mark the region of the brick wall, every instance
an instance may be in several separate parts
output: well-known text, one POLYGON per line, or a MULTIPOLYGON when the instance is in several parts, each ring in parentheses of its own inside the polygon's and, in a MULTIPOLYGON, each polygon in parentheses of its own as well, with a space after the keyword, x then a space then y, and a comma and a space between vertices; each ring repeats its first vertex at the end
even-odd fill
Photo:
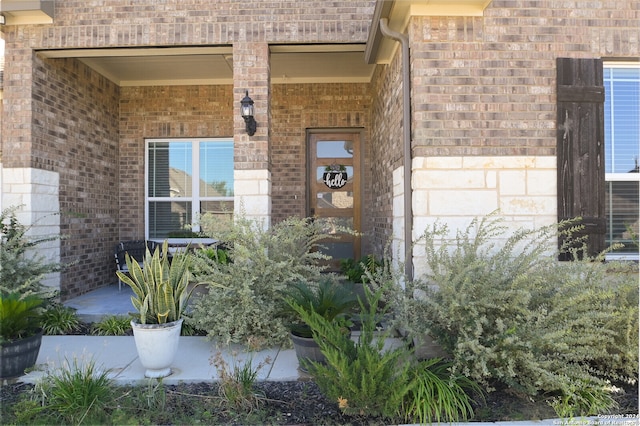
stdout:
POLYGON ((270 147, 272 170, 272 193, 273 221, 277 222, 291 216, 305 217, 306 213, 306 135, 306 129, 357 128, 364 128, 364 163, 362 180, 364 189, 363 194, 363 229, 371 229, 371 196, 372 164, 370 160, 371 143, 366 129, 370 127, 371 94, 366 84, 285 84, 272 86, 270 147))
POLYGON ((140 2, 127 0, 105 0, 94 2, 71 0, 56 0, 55 20, 52 26, 35 26, 22 28, 20 36, 28 39, 32 47, 53 48, 80 48, 113 46, 200 45, 229 44, 246 41, 267 41, 274 43, 365 42, 376 0, 348 0, 336 1, 316 0, 294 1, 259 0, 173 0, 140 2))
POLYGON ((169 86, 125 87, 121 88, 120 109, 120 147, 119 166, 120 170, 119 191, 120 215, 119 239, 144 239, 144 178, 145 138, 224 137, 233 137, 234 115, 238 110, 234 102, 232 85, 221 85, 219 86, 169 86))
POLYGON ((412 84, 414 119, 413 128, 414 152, 417 156, 477 155, 555 155, 556 131, 555 61, 557 57, 617 57, 637 59, 640 54, 639 26, 640 18, 640 3, 636 0, 601 2, 505 0, 492 0, 482 17, 416 17, 411 20, 409 31, 412 54, 412 84))
POLYGON ((372 202, 370 211, 372 232, 372 247, 374 252, 381 255, 392 237, 393 227, 393 172, 403 166, 403 148, 402 73, 400 56, 397 55, 389 66, 379 66, 374 75, 370 89, 373 102, 371 112, 371 133, 372 137, 371 150, 371 174, 372 178, 371 191, 372 202))
MULTIPOLYGON (((72 296, 114 281, 113 247, 117 241, 119 224, 118 215, 118 102, 119 88, 77 60, 71 59, 42 60, 35 56, 35 66, 33 70, 33 98, 32 165, 35 170, 45 170, 57 173, 59 180, 58 194, 60 217, 60 233, 67 237, 61 241, 60 261, 73 263, 61 276, 63 297, 72 296)), ((32 197, 39 197, 36 192, 32 197)))

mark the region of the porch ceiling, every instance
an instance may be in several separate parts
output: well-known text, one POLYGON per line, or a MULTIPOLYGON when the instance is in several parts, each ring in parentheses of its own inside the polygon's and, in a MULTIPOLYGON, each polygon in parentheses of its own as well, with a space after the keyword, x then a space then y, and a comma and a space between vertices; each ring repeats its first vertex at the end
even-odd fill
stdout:
MULTIPOLYGON (((40 56, 51 58, 77 58, 118 85, 123 86, 225 84, 233 84, 233 65, 232 48, 229 46, 209 47, 128 48, 96 49, 67 49, 39 51, 40 56)), ((273 83, 350 83, 369 82, 375 66, 366 64, 364 58, 365 45, 353 44, 342 44, 338 45, 271 45, 271 79, 273 83)))

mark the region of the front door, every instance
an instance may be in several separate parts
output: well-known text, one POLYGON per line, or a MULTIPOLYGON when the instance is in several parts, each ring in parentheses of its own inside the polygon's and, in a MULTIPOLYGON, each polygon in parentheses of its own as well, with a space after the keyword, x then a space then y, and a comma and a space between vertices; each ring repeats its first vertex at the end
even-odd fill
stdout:
POLYGON ((360 239, 359 234, 361 230, 360 199, 361 195, 360 180, 360 132, 314 132, 308 134, 309 172, 309 216, 325 219, 329 227, 328 231, 337 238, 322 243, 326 248, 326 253, 332 256, 333 260, 330 265, 330 269, 335 271, 339 269, 339 260, 343 258, 360 259, 360 239), (358 235, 339 231, 340 227, 354 230, 358 235))

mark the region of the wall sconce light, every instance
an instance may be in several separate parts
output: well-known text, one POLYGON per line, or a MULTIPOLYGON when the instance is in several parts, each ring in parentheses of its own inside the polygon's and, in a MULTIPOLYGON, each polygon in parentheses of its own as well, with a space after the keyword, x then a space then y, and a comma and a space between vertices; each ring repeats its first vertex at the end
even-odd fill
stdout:
POLYGON ((253 136, 256 132, 257 124, 254 118, 254 102, 248 95, 248 91, 246 91, 246 95, 241 101, 241 115, 245 122, 246 126, 246 131, 249 136, 253 136))

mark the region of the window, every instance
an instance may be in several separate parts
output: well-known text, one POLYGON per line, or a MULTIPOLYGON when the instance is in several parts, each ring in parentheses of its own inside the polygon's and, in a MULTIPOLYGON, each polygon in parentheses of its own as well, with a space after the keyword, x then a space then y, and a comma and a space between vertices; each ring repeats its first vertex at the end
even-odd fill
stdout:
POLYGON ((635 254, 636 260, 638 254, 637 237, 639 230, 639 211, 640 207, 639 190, 640 176, 638 165, 640 150, 640 64, 604 63, 605 105, 605 172, 606 194, 606 244, 622 243, 626 246, 617 252, 621 254, 635 254))
POLYGON ((234 169, 233 154, 233 141, 229 139, 148 139, 146 145, 146 239, 161 239, 184 236, 187 231, 199 231, 196 221, 199 215, 207 212, 229 216, 233 211, 233 173, 234 169))

